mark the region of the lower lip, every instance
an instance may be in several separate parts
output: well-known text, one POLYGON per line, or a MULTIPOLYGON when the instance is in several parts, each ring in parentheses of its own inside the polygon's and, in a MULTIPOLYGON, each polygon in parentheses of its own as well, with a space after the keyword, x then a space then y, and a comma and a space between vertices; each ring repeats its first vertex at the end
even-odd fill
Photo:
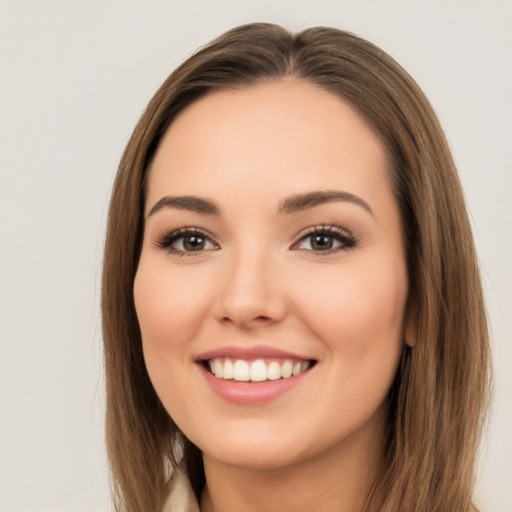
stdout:
POLYGON ((303 382, 304 378, 311 370, 311 368, 298 375, 285 379, 270 380, 261 382, 248 382, 222 379, 216 377, 200 364, 200 368, 205 379, 213 391, 222 398, 232 403, 240 405, 254 405, 267 403, 290 391, 303 382))

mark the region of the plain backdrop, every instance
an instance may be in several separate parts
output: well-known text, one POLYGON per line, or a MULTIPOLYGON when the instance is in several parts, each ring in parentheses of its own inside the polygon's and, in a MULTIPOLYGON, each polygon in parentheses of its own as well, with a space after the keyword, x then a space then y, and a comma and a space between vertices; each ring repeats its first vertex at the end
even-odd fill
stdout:
POLYGON ((200 45, 234 25, 254 21, 274 21, 294 30, 321 24, 336 26, 369 38, 395 57, 414 77, 427 94, 439 116, 450 141, 467 196, 481 261, 492 329, 496 384, 493 414, 482 450, 477 497, 486 512, 512 512, 512 201, 512 5, 510 1, 391 1, 283 1, 100 1, 95 0, 0 1, 0 163, 1 275, 0 416, 0 512, 111 512, 103 437, 103 394, 99 292, 102 247, 109 192, 122 150, 144 106, 170 71, 200 45))

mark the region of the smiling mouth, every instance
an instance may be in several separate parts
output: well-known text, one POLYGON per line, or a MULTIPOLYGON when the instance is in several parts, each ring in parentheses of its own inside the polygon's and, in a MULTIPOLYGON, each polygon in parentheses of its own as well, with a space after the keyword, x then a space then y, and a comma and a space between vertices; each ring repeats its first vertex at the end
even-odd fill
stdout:
POLYGON ((312 360, 270 359, 264 359, 260 358, 252 360, 236 359, 225 357, 219 357, 203 361, 204 367, 213 375, 219 379, 243 382, 258 382, 273 381, 283 379, 288 379, 299 375, 309 370, 315 365, 316 361, 312 360))

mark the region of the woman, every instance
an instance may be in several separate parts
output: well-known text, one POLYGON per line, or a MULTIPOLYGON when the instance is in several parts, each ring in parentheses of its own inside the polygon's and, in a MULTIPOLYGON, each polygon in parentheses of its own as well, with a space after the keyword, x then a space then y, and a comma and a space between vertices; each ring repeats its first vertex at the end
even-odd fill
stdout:
POLYGON ((460 184, 441 127, 418 86, 386 53, 354 35, 328 28, 313 28, 294 35, 275 25, 255 24, 233 29, 192 56, 169 77, 150 102, 125 150, 113 191, 105 251, 103 283, 103 321, 107 390, 107 442, 118 510, 305 510, 418 511, 475 510, 472 500, 475 459, 488 394, 489 360, 486 321, 475 253, 460 184))

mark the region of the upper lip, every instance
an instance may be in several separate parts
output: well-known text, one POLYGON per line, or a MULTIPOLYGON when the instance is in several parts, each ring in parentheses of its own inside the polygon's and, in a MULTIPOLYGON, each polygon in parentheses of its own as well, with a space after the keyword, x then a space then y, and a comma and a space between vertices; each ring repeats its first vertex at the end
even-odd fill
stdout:
POLYGON ((235 359, 243 359, 245 360, 261 358, 283 358, 306 361, 312 358, 307 357, 271 346, 261 345, 244 347, 240 346, 228 346, 216 348, 203 352, 197 356, 197 360, 202 361, 224 357, 229 357, 235 359))

